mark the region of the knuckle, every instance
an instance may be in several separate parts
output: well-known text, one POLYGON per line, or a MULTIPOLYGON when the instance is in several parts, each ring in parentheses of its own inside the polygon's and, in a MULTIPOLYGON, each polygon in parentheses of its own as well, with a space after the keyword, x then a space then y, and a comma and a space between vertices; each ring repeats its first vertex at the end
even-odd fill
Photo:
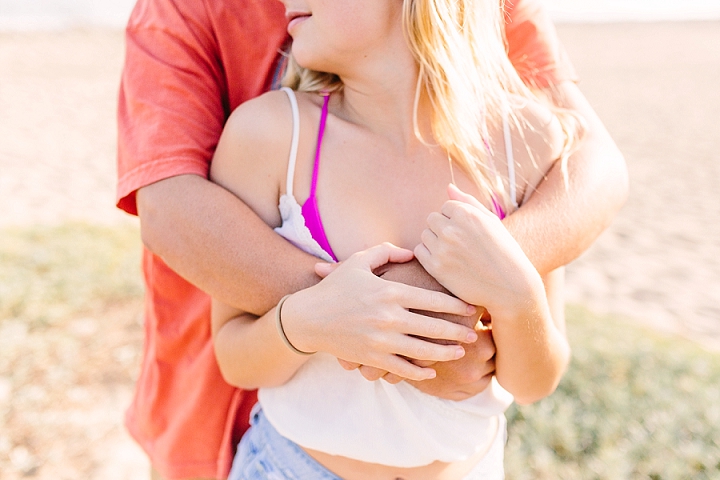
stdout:
POLYGON ((447 225, 442 225, 438 224, 433 229, 428 232, 433 234, 432 235, 436 237, 439 242, 443 242, 445 240, 445 236, 447 229, 447 225))
MULTIPOLYGON (((394 282, 387 282, 388 284, 379 289, 376 293, 379 301, 384 304, 392 303, 396 303, 397 300, 401 295, 399 286, 394 282)), ((385 313, 387 309, 381 309, 381 312, 385 313)))
POLYGON ((426 221, 429 225, 430 224, 437 220, 438 218, 441 214, 437 212, 430 212, 432 213, 428 214, 426 221))
POLYGON ((428 302, 431 308, 435 310, 439 308, 442 304, 442 297, 440 292, 432 291, 428 291, 428 302))
POLYGON ((495 369, 496 367, 494 358, 493 358, 487 362, 487 370, 483 376, 491 374, 495 372, 495 369))
POLYGON ((431 270, 436 262, 436 255, 434 249, 432 251, 423 245, 421 243, 422 247, 417 249, 416 253, 416 257, 419 262, 428 273, 432 274, 431 270))
POLYGON ((380 340, 378 335, 369 335, 365 342, 367 350, 372 358, 372 352, 377 352, 381 350, 382 343, 380 340))
POLYGON ((438 321, 429 321, 425 328, 425 336, 433 338, 440 338, 444 331, 444 325, 438 321))
POLYGON ((457 205, 457 209, 456 211, 458 216, 462 218, 466 218, 473 215, 474 209, 475 207, 472 206, 466 203, 462 203, 457 205))
POLYGON ((496 348, 494 343, 488 332, 482 332, 475 344, 477 349, 478 355, 481 359, 490 360, 494 361, 494 356, 496 352, 496 348))
POLYGON ((386 242, 381 243, 379 247, 380 247, 381 250, 390 250, 395 248, 395 246, 391 243, 386 241, 386 242))
POLYGON ((394 316, 390 312, 386 311, 380 311, 375 317, 373 326, 378 330, 382 332, 386 332, 394 329, 394 328, 398 323, 394 316))
POLYGON ((443 235, 444 244, 456 244, 460 242, 461 238, 461 232, 459 228, 455 225, 448 225, 443 228, 442 236, 443 235))
POLYGON ((479 348, 479 354, 480 358, 485 359, 489 361, 494 361, 493 358, 495 354, 495 348, 493 344, 489 343, 487 343, 479 348))
POLYGON ((474 383, 479 381, 484 376, 481 369, 476 366, 468 366, 465 370, 460 377, 462 382, 466 384, 474 383))
POLYGON ((432 349, 430 347, 428 343, 423 341, 416 347, 415 352, 416 358, 423 359, 427 359, 431 358, 432 349))
POLYGON ((404 334, 410 333, 413 329, 413 320, 408 318, 404 318, 396 320, 395 325, 396 329, 400 332, 404 334))

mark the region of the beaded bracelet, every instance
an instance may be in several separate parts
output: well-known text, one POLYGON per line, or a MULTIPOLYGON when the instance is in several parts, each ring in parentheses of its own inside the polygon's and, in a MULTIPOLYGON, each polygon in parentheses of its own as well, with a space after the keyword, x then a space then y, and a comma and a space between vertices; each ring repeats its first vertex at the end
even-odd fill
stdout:
POLYGON ((317 352, 305 352, 298 349, 291 343, 287 337, 282 325, 281 313, 282 307, 284 303, 291 295, 287 295, 282 297, 278 304, 276 308, 275 316, 276 326, 281 339, 286 346, 295 353, 301 355, 312 355, 317 352))

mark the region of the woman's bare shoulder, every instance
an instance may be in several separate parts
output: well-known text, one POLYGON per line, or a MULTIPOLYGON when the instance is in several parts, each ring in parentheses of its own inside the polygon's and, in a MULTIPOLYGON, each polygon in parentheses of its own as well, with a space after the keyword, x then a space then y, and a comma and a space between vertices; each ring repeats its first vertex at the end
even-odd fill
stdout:
POLYGON ((286 143, 290 145, 292 130, 292 116, 290 103, 287 94, 281 91, 271 91, 243 103, 234 110, 226 122, 221 139, 222 142, 224 138, 229 136, 229 140, 245 149, 263 148, 263 150, 269 146, 286 143))
POLYGON ((280 91, 272 91, 243 103, 233 111, 226 123, 212 160, 210 171, 210 179, 238 197, 258 214, 266 220, 275 220, 274 212, 281 185, 284 181, 288 160, 292 135, 292 113, 290 103, 286 94, 280 91))

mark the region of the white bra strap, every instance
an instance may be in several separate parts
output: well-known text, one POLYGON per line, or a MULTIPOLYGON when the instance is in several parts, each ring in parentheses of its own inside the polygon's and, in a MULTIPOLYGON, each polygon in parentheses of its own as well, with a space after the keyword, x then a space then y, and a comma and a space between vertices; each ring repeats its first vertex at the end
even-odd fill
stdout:
POLYGON ((515 208, 518 208, 516 186, 516 182, 515 165, 512 142, 512 139, 510 127, 508 120, 508 113, 506 109, 503 115, 503 123, 504 137, 508 170, 509 191, 512 204, 515 208))
POLYGON ((293 192, 294 174, 297 156, 299 137, 299 111, 296 97, 294 91, 286 86, 280 89, 287 94, 291 105, 292 113, 293 127, 291 145, 286 184, 286 194, 292 196, 293 192))

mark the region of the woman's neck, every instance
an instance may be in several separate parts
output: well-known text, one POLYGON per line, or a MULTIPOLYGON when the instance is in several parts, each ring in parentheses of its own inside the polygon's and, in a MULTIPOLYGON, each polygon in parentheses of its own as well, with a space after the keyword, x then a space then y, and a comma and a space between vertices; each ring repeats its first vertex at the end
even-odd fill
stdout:
MULTIPOLYGON (((346 120, 364 127, 373 132, 386 138, 400 149, 409 152, 424 146, 416 136, 414 120, 418 74, 418 68, 409 51, 406 56, 399 58, 388 58, 355 70, 356 74, 351 74, 341 77, 344 87, 338 114, 346 120)), ((429 100, 423 91, 417 102, 417 125, 423 138, 431 141, 431 108, 429 100)))

